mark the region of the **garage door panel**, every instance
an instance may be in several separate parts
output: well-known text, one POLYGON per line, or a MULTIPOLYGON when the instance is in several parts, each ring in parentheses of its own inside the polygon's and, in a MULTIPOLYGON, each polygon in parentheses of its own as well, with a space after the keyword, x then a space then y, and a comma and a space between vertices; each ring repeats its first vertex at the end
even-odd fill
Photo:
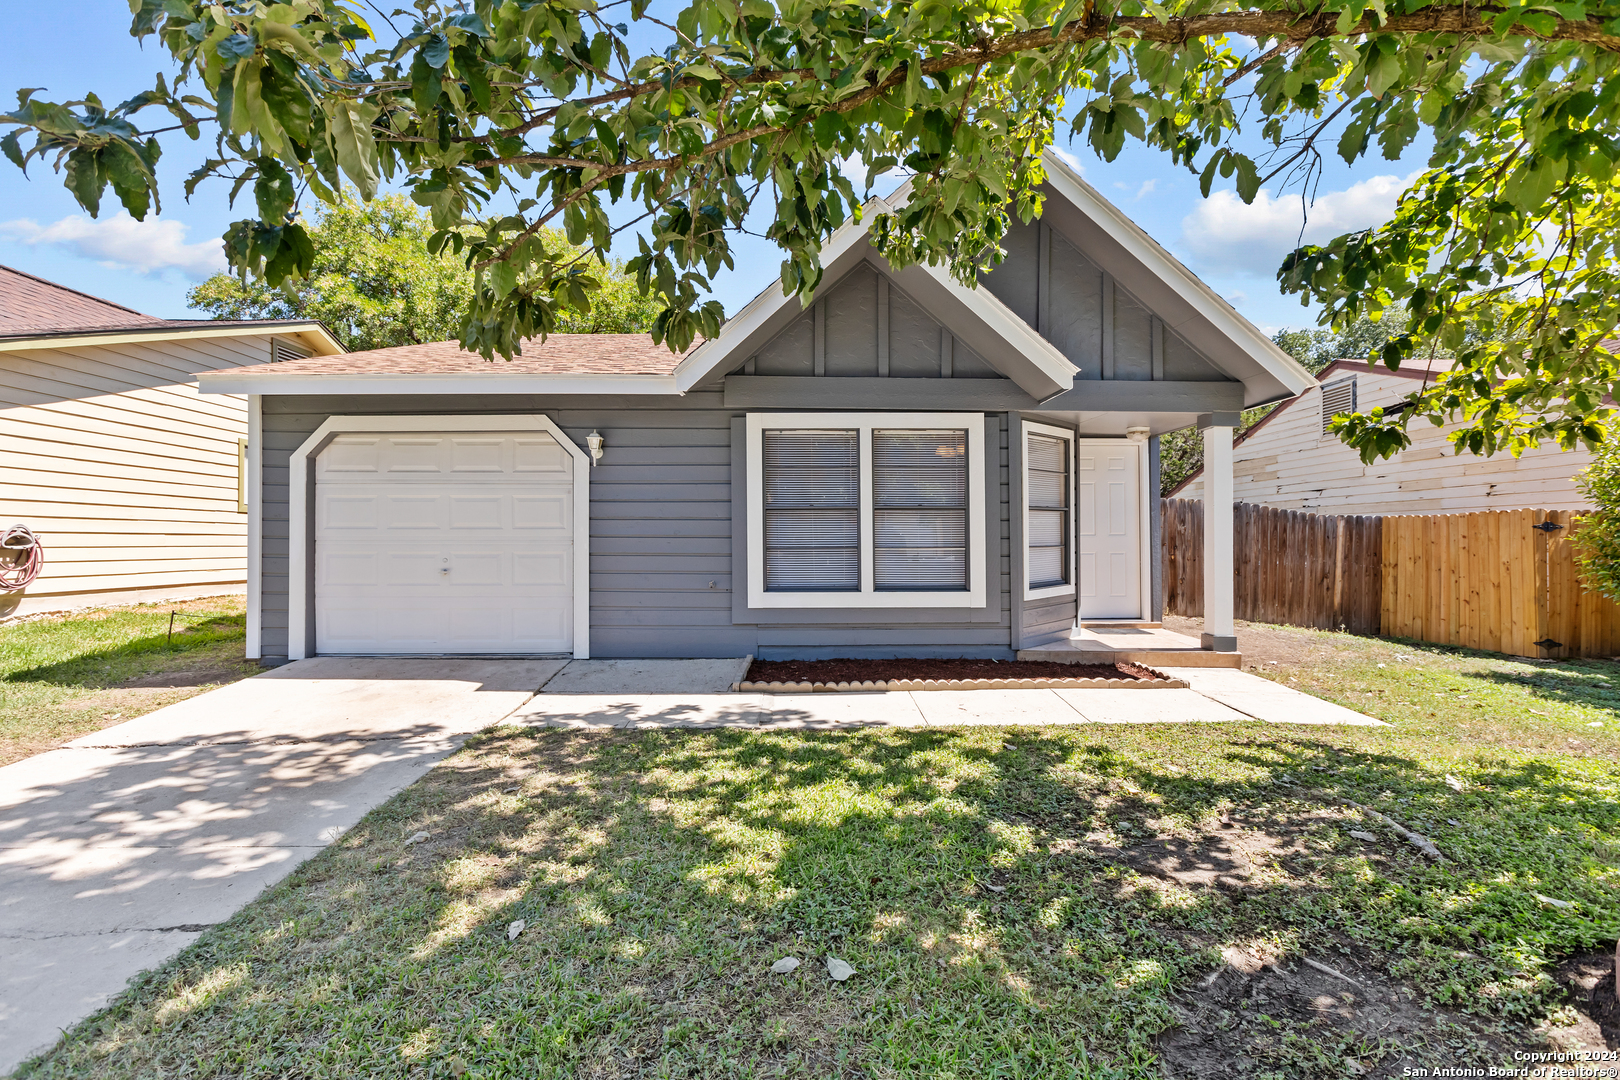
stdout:
POLYGON ((377 585, 377 558, 373 553, 328 554, 320 560, 317 584, 340 585, 377 585))
POLYGON ((513 554, 513 584, 527 586, 551 586, 564 587, 569 586, 572 551, 538 552, 525 551, 513 554))
POLYGON ((513 523, 515 528, 525 530, 551 530, 567 534, 571 529, 571 498, 566 492, 554 495, 540 496, 514 496, 513 501, 513 523))
POLYGON ((519 438, 514 440, 514 471, 521 473, 547 473, 558 474, 565 477, 571 474, 572 468, 570 454, 549 437, 544 439, 530 438, 519 438))
POLYGON ((509 440, 497 438, 459 438, 451 440, 450 468, 453 473, 499 473, 507 471, 508 446, 509 440))
POLYGON ((390 530, 427 530, 442 527, 444 514, 442 497, 431 495, 408 497, 390 495, 381 499, 383 526, 390 530))
POLYGON ((357 495, 345 496, 325 495, 320 501, 316 527, 334 530, 376 529, 378 498, 368 495, 357 495))
POLYGON ((497 553, 473 554, 464 553, 453 556, 448 584, 452 586, 470 586, 485 585, 496 586, 508 583, 504 567, 508 561, 506 554, 497 553))
POLYGON ((429 434, 368 438, 368 444, 330 445, 317 460, 316 651, 330 653, 566 653, 573 645, 572 457, 549 436, 429 434))

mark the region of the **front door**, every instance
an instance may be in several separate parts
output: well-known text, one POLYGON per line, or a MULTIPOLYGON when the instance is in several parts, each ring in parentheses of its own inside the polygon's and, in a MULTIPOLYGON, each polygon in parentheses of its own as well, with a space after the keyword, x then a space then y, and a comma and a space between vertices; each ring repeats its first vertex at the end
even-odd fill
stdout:
POLYGON ((1144 553, 1145 520, 1144 507, 1145 444, 1128 440, 1080 440, 1077 445, 1077 496, 1080 575, 1080 618, 1084 621, 1141 620, 1145 615, 1144 553))

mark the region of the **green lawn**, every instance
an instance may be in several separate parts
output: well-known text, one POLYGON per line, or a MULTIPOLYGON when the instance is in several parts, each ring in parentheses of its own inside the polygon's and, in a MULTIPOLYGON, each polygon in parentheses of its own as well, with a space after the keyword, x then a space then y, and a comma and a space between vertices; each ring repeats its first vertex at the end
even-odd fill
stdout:
POLYGON ((227 682, 256 673, 257 666, 243 660, 244 602, 242 596, 225 596, 166 604, 100 609, 31 619, 0 627, 0 766, 227 682), (170 637, 170 613, 176 612, 170 637))
POLYGON ((1591 1044, 1592 1032, 1559 979, 1561 959, 1614 946, 1620 918, 1620 731, 1609 662, 1544 665, 1331 635, 1254 628, 1256 667, 1393 722, 1385 729, 1227 725, 861 731, 848 733, 495 731, 481 736, 287 879, 19 1072, 28 1077, 1136 1077, 1230 1075, 1287 1078, 1398 1076, 1404 1067, 1501 1063, 1514 1049, 1591 1044), (1446 861, 1431 861, 1347 802, 1362 803, 1435 840, 1446 861), (844 984, 827 978, 828 955, 857 969, 844 984), (787 976, 768 969, 786 955, 805 963, 787 976))

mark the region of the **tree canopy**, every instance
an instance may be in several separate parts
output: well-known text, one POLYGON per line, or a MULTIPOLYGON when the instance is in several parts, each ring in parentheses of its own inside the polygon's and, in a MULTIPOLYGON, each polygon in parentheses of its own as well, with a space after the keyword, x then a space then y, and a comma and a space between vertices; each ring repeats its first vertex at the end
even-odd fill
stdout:
POLYGON ((1309 188, 1329 152, 1353 163, 1376 153, 1395 159, 1426 131, 1434 140, 1428 163, 1387 225, 1295 250, 1278 270, 1282 287, 1319 306, 1330 331, 1402 307, 1411 321, 1377 356, 1392 367, 1448 351, 1453 362, 1400 410, 1344 418, 1340 432, 1368 456, 1398 451, 1413 417, 1460 417, 1459 450, 1517 450, 1549 436, 1566 446, 1602 438, 1620 367, 1606 343, 1620 318, 1620 204, 1615 197, 1620 0, 1474 4, 1420 0, 1165 0, 708 0, 653 6, 645 0, 422 0, 373 24, 351 0, 130 0, 135 38, 155 37, 178 63, 178 78, 112 107, 93 96, 55 103, 23 89, 0 147, 16 165, 48 158, 82 205, 95 214, 108 187, 136 219, 159 208, 155 168, 165 138, 209 136, 217 153, 184 187, 216 177, 252 194, 253 215, 231 224, 223 240, 233 269, 273 286, 311 273, 316 255, 299 204, 337 202, 345 180, 368 199, 392 184, 432 214, 431 248, 464 258, 476 282, 459 339, 485 356, 504 355, 591 304, 612 236, 636 228, 637 252, 626 267, 661 307, 652 331, 676 349, 717 332, 723 312, 706 294, 756 204, 782 254, 782 288, 806 298, 821 280, 820 249, 885 170, 909 172, 908 195, 870 221, 874 242, 892 263, 944 265, 965 284, 999 260, 1008 223, 1040 212, 1041 151, 1067 129, 1108 161, 1135 139, 1199 176, 1206 195, 1219 177, 1251 201, 1264 183, 1309 188))
MULTIPOLYGON (((315 318, 327 325, 351 351, 450 339, 459 336, 463 315, 472 300, 475 278, 462 260, 443 250, 431 254, 428 245, 434 231, 426 212, 400 195, 380 195, 367 204, 355 201, 316 208, 309 230, 314 255, 309 273, 280 287, 220 272, 188 292, 188 304, 217 318, 240 319, 315 318)), ((623 333, 649 330, 660 306, 641 293, 620 262, 611 262, 597 272, 601 282, 588 311, 560 310, 556 330, 574 333, 623 333)), ((550 234, 548 240, 561 245, 561 238, 550 234)))

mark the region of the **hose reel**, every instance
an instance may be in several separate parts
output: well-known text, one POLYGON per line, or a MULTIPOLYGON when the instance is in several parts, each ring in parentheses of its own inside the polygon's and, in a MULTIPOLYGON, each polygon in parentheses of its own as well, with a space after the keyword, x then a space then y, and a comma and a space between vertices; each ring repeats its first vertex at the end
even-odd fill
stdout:
POLYGON ((38 576, 43 566, 43 546, 37 535, 25 526, 18 524, 5 531, 0 537, 0 592, 14 592, 22 590, 38 576))

